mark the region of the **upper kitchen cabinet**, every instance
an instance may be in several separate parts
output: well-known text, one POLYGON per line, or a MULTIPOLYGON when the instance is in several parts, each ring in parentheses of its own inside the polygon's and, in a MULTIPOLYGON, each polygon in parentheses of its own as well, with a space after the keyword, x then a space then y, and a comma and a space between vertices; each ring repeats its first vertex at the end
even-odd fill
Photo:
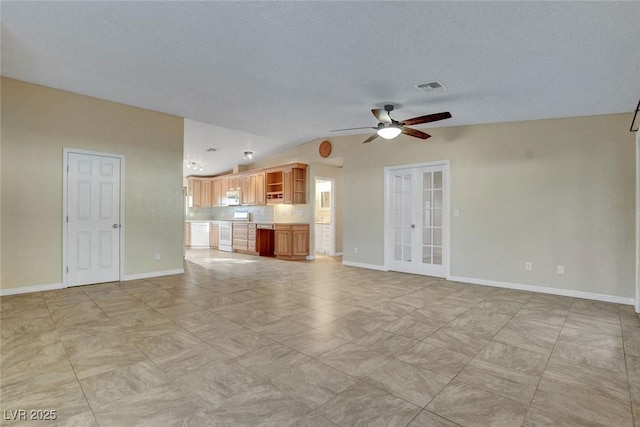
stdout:
POLYGON ((243 173, 210 178, 198 177, 188 177, 188 190, 193 202, 192 207, 200 207, 225 206, 227 190, 241 190, 242 199, 240 204, 247 205, 288 204, 306 204, 306 164, 294 163, 278 167, 249 171, 243 173))
POLYGON ((204 178, 188 177, 188 193, 192 198, 192 207, 212 207, 212 180, 209 178, 204 178))
POLYGON ((256 205, 266 205, 266 193, 265 186, 266 172, 259 172, 255 174, 256 176, 256 205))
POLYGON ((266 171, 266 198, 267 204, 306 204, 306 169, 307 165, 301 164, 294 164, 290 167, 286 167, 278 170, 270 170, 266 171))

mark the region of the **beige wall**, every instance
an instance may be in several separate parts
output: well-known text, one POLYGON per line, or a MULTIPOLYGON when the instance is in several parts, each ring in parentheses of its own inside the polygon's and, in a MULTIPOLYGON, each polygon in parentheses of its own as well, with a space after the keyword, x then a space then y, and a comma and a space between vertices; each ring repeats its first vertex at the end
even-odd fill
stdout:
MULTIPOLYGON (((333 150, 330 158, 343 157, 343 249, 345 261, 384 266, 384 230, 383 217, 384 167, 440 160, 451 160, 451 210, 459 208, 460 216, 451 219, 451 275, 475 279, 548 287, 629 298, 634 298, 635 256, 635 184, 634 135, 628 131, 630 114, 597 116, 429 129, 434 138, 424 141, 404 136, 391 141, 377 140, 369 144, 362 144, 363 136, 332 138, 333 150), (566 265, 566 275, 557 275, 557 264, 566 265), (533 261, 533 271, 525 272, 525 261, 533 261)), ((320 139, 278 154, 274 162, 297 161, 311 163, 319 160, 317 150, 320 139)))
POLYGON ((2 264, 1 289, 62 283, 62 175, 63 147, 114 153, 125 155, 125 275, 136 275, 182 268, 183 201, 182 194, 183 118, 168 115, 9 79, 2 78, 1 202, 2 264), (154 261, 155 252, 161 252, 161 261, 154 261))

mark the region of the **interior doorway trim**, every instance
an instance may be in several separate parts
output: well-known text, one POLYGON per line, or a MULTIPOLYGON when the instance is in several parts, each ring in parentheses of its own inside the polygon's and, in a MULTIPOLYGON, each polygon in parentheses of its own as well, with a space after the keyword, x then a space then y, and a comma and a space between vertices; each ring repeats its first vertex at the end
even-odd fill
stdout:
POLYGON ((119 280, 122 281, 125 277, 125 261, 124 257, 125 251, 125 194, 125 156, 121 154, 102 152, 65 147, 63 147, 63 184, 62 217, 62 287, 65 288, 69 287, 68 280, 68 276, 66 272, 66 268, 68 264, 67 254, 68 248, 68 225, 66 221, 68 213, 68 176, 67 172, 68 168, 68 158, 70 153, 118 158, 120 162, 120 226, 119 230, 120 234, 119 245, 119 280))
POLYGON ((636 280, 635 303, 634 305, 636 313, 640 313, 640 132, 636 132, 636 137, 636 280))
POLYGON ((444 190, 446 194, 443 204, 443 211, 447 213, 443 218, 444 231, 443 234, 443 242, 447 246, 444 249, 443 256, 446 260, 444 267, 444 278, 448 280, 451 276, 451 230, 452 222, 450 218, 451 211, 450 207, 451 201, 451 175, 450 160, 440 160, 436 161, 409 164, 397 165, 384 167, 384 207, 383 212, 384 234, 384 270, 389 271, 390 260, 389 243, 392 242, 392 229, 389 216, 388 209, 392 202, 392 192, 390 187, 388 178, 389 174, 396 170, 427 167, 443 166, 446 172, 446 180, 447 184, 444 190))

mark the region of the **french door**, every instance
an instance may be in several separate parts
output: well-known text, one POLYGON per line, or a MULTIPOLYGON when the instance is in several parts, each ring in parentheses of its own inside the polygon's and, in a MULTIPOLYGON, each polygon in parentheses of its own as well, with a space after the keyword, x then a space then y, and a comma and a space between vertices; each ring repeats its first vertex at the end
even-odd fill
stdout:
POLYGON ((66 219, 66 236, 65 240, 66 250, 65 282, 67 286, 74 286, 115 281, 120 280, 120 249, 121 229, 120 207, 121 185, 121 158, 83 153, 66 152, 66 219))
POLYGON ((448 224, 449 166, 448 161, 408 167, 386 168, 386 185, 385 258, 387 267, 391 270, 440 277, 447 277, 449 264, 448 238, 449 234, 448 224))

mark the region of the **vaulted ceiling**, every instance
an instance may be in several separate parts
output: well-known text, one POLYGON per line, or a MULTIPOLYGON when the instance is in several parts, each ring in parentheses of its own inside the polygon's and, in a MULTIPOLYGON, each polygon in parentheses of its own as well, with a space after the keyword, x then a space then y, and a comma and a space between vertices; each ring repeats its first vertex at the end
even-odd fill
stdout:
POLYGON ((199 135, 197 146, 185 146, 186 156, 204 164, 206 173, 219 173, 241 162, 242 151, 252 148, 258 158, 276 150, 318 138, 350 133, 329 133, 331 129, 377 125, 369 110, 390 103, 397 104, 397 119, 450 110, 454 118, 431 126, 444 126, 629 112, 633 110, 640 95, 640 56, 636 50, 640 36, 640 2, 177 2, 1 2, 2 42, 1 71, 3 76, 181 116, 199 123, 190 123, 192 133, 199 135), (423 93, 414 86, 434 80, 442 83, 447 90, 423 93), (219 149, 214 153, 203 154, 205 146, 219 149))

